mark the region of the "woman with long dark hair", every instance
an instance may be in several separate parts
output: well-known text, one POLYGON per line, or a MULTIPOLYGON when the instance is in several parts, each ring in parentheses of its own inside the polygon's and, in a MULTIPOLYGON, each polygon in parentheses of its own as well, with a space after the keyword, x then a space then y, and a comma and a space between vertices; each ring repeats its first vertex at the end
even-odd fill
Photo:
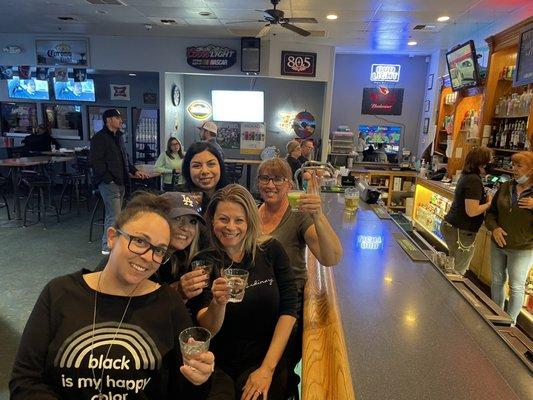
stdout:
POLYGON ((165 152, 161 154, 156 161, 154 170, 162 174, 163 186, 163 190, 167 191, 171 191, 175 190, 176 185, 182 183, 180 178, 182 170, 183 157, 183 151, 181 142, 176 137, 170 137, 168 140, 165 152))
POLYGON ((455 269, 459 274, 464 275, 468 268, 474 254, 474 244, 476 236, 483 222, 484 215, 490 206, 493 198, 490 194, 486 195, 481 177, 486 173, 485 168, 492 160, 492 151, 486 147, 479 147, 471 150, 466 157, 461 176, 456 187, 452 204, 441 225, 440 230, 448 247, 449 253, 455 260, 455 269))

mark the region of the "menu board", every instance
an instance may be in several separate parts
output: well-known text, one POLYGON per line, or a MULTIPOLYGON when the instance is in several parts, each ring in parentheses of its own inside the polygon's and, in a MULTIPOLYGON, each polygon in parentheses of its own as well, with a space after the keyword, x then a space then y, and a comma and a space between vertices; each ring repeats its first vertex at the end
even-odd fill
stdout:
POLYGON ((530 24, 520 35, 519 47, 518 52, 514 85, 517 86, 526 85, 533 82, 533 24, 530 24))

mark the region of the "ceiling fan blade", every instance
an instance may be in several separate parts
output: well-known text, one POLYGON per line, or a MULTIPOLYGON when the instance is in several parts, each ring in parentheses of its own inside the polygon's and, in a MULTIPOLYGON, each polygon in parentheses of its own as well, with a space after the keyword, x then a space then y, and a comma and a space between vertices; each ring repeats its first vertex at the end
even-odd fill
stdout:
POLYGON ((284 23, 280 24, 282 27, 290 30, 296 33, 305 37, 309 36, 311 33, 308 31, 294 25, 292 25, 288 23, 284 23))
POLYGON ((223 24, 227 25, 232 24, 251 23, 254 23, 259 22, 263 23, 266 21, 260 20, 246 20, 241 21, 232 21, 226 22, 223 24))
POLYGON ((272 27, 272 25, 270 24, 266 24, 255 36, 256 38, 260 38, 264 36, 269 32, 272 27))
POLYGON ((284 21, 292 23, 318 23, 318 21, 314 18, 301 18, 298 17, 294 18, 285 18, 284 21))

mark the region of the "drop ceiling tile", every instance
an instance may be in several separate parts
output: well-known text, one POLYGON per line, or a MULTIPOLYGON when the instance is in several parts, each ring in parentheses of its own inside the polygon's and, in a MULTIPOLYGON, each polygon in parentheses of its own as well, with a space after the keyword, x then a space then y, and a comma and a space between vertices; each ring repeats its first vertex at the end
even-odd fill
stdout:
MULTIPOLYGON (((363 11, 374 10, 379 7, 380 1, 372 0, 326 0, 328 1, 320 0, 291 0, 292 8, 295 9, 314 9, 334 12, 347 11, 363 11)), ((287 2, 282 0, 279 8, 283 9, 286 8, 290 8, 287 4, 287 2)))
MULTIPOLYGON (((168 18, 192 18, 199 17, 199 13, 203 11, 211 11, 207 8, 188 8, 166 7, 137 7, 138 12, 148 17, 161 16, 165 16, 168 18)), ((215 16, 210 16, 206 18, 215 18, 215 16)))
POLYGON ((480 0, 400 0, 383 0, 380 10, 387 11, 428 11, 443 12, 444 15, 451 15, 466 11, 480 0))

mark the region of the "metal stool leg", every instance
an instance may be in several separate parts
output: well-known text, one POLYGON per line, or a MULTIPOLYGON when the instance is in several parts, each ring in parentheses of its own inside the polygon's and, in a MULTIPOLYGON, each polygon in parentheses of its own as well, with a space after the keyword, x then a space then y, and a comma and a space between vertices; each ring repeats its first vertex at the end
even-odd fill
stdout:
POLYGON ((24 206, 23 225, 23 227, 27 227, 27 223, 26 225, 27 220, 27 216, 28 204, 31 198, 34 187, 32 186, 31 186, 27 197, 24 206))
POLYGON ((99 205, 101 201, 101 197, 99 196, 95 203, 94 207, 93 208, 91 217, 90 226, 89 239, 89 243, 92 243, 92 239, 94 223, 95 216, 99 205))
POLYGON ((6 198, 3 192, 0 194, 4 202, 6 208, 8 219, 9 220, 11 220, 9 207, 9 203, 8 203, 6 198))

